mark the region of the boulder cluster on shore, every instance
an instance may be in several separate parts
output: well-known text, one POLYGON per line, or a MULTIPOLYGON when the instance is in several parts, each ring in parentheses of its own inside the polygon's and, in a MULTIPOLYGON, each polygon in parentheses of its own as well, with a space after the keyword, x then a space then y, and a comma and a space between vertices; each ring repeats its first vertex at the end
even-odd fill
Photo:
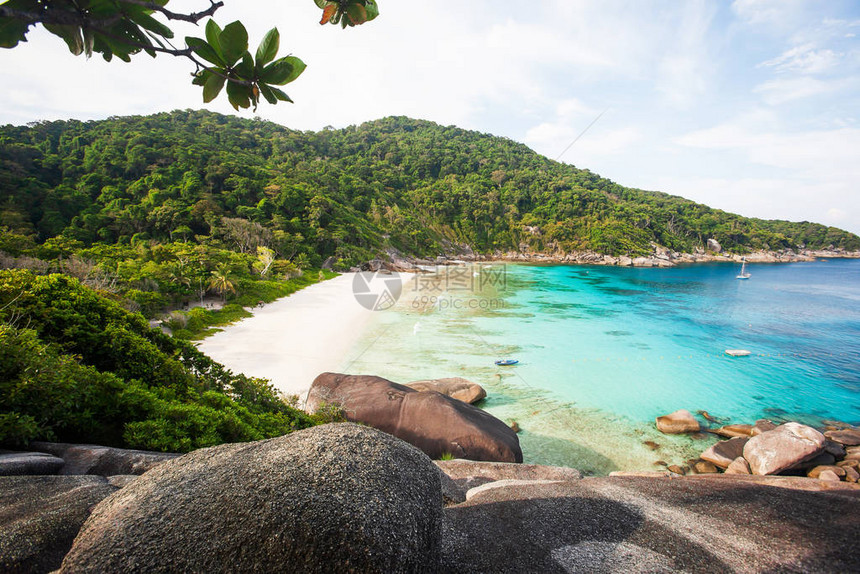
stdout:
MULTIPOLYGON (((515 431, 471 404, 487 396, 479 386, 458 377, 399 385, 379 377, 324 373, 315 379, 307 406, 337 406, 352 422, 326 424, 264 441, 220 445, 183 455, 34 441, 29 452, 0 452, 0 572, 359 572, 375 573, 570 572, 728 572, 798 571, 841 572, 860 570, 860 485, 855 484, 860 456, 860 430, 846 425, 821 432, 799 423, 727 425, 710 431, 727 438, 704 452, 694 475, 618 473, 605 477, 584 477, 577 469, 524 464, 515 431)), ((659 430, 674 434, 701 431, 698 420, 685 410, 656 419, 659 430)))
MULTIPOLYGON (((735 475, 775 475, 804 476, 822 481, 856 483, 860 480, 860 428, 834 421, 823 433, 813 427, 795 422, 788 422, 778 425, 762 418, 753 424, 732 424, 706 430, 729 440, 722 440, 705 450, 697 461, 691 461, 689 466, 670 465, 667 470, 676 474, 685 474, 690 471, 701 474, 722 472, 735 475)), ((700 424, 693 414, 685 409, 656 418, 657 429, 668 434, 695 433, 701 430, 700 424)))
POLYGON ((370 572, 374 573, 571 572, 727 572, 799 571, 846 572, 860 570, 860 523, 860 495, 856 489, 813 492, 767 486, 753 476, 711 475, 700 477, 582 477, 575 469, 508 463, 456 460, 434 462, 420 450, 380 430, 348 423, 333 423, 258 442, 220 445, 180 456, 82 445, 35 443, 30 454, 0 454, 0 476, 0 572, 370 572))

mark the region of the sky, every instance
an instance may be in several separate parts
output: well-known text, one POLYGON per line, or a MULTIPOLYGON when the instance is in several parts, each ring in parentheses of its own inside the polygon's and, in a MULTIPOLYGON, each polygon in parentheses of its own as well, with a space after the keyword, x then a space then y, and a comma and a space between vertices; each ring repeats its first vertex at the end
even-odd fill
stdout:
MULTIPOLYGON (((404 115, 511 138, 552 159, 588 169, 625 186, 668 192, 745 216, 818 222, 860 233, 860 4, 857 0, 538 0, 529 3, 504 0, 378 0, 381 15, 369 24, 346 30, 318 23, 321 13, 312 0, 225 0, 215 19, 223 25, 239 18, 247 26, 253 47, 273 25, 281 32, 281 53, 297 55, 309 65, 303 76, 284 88, 296 103, 262 104, 257 111, 234 112, 224 98, 203 105, 200 88, 190 85, 191 64, 183 59, 138 55, 130 64, 71 56, 61 40, 36 28, 18 48, 0 51, 0 124, 74 118, 82 120, 192 108, 266 119, 297 130, 338 128, 392 115, 404 115)), ((169 6, 178 12, 206 9, 205 0, 173 0, 169 6)), ((179 35, 203 35, 202 29, 181 29, 179 35)))

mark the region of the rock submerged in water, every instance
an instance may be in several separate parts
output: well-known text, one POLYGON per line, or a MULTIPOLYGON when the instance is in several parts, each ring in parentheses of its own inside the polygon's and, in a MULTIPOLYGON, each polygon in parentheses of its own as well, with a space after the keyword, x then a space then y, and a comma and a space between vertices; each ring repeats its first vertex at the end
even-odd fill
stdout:
POLYGON ((753 436, 753 432, 754 426, 747 424, 732 424, 723 426, 713 431, 714 433, 728 438, 745 437, 749 437, 753 436))
POLYGON ((444 378, 411 382, 403 385, 421 392, 426 391, 435 391, 445 395, 469 404, 474 404, 486 398, 487 394, 483 387, 466 379, 458 377, 452 377, 450 378, 444 378))
POLYGON ((743 450, 743 456, 749 462, 752 474, 763 475, 776 474, 796 466, 815 457, 824 451, 825 438, 823 434, 809 426, 793 422, 789 422, 779 426, 772 430, 764 432, 749 439, 743 450))
POLYGON ((677 434, 697 432, 701 429, 699 423, 689 411, 682 409, 667 415, 661 416, 656 418, 656 425, 658 430, 667 434, 677 434))
POLYGON ((376 376, 323 373, 314 380, 308 396, 307 409, 313 410, 325 404, 341 405, 349 421, 359 422, 384 431, 412 444, 435 460, 445 455, 474 460, 521 463, 523 459, 517 434, 502 421, 476 407, 433 391, 421 392, 376 376))
POLYGON ((61 573, 96 572, 230 572, 238 570, 261 572, 437 572, 441 550, 442 496, 438 471, 430 459, 417 449, 382 432, 348 423, 330 424, 255 443, 231 444, 199 450, 162 464, 97 505, 62 564, 61 573))

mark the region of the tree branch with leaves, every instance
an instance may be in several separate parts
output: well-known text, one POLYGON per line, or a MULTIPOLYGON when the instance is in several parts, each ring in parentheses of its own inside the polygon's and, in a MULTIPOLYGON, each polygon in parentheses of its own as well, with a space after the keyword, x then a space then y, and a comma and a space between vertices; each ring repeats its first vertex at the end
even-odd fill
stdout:
MULTIPOLYGON (((265 35, 254 54, 249 51, 247 30, 239 20, 221 27, 212 18, 225 3, 209 0, 207 9, 182 14, 168 9, 169 0, 8 0, 0 4, 0 47, 12 48, 25 41, 31 27, 40 24, 48 31, 63 40, 73 54, 91 57, 93 53, 100 53, 107 62, 115 57, 130 63, 131 56, 143 52, 153 57, 160 53, 188 59, 195 65, 192 83, 202 87, 204 103, 212 102, 226 86, 227 97, 234 109, 257 107, 261 97, 271 104, 292 99, 278 87, 294 81, 307 67, 302 60, 292 55, 277 58, 281 41, 276 27, 265 35), (173 45, 174 32, 169 23, 183 22, 197 25, 206 18, 205 38, 186 36, 182 48, 173 45)), ((341 24, 343 28, 359 25, 375 18, 379 14, 375 0, 313 0, 323 11, 322 23, 341 24)))

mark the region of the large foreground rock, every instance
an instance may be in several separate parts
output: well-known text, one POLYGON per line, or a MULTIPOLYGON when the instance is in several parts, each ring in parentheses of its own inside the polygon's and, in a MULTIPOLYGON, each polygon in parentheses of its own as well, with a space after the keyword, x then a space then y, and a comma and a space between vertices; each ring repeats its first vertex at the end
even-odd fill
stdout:
MULTIPOLYGON (((692 478, 599 477, 566 482, 503 485, 475 494, 469 501, 446 509, 442 571, 451 573, 594 572, 860 572, 860 521, 860 491, 805 492, 766 486, 724 475, 702 475, 692 478)), ((823 484, 819 481, 804 478, 805 482, 823 484)))
POLYGON ((656 425, 658 430, 667 434, 678 434, 692 432, 698 432, 700 429, 700 425, 693 415, 687 410, 682 409, 667 415, 661 416, 656 418, 656 425))
POLYGON ((516 433, 503 422, 478 408, 435 392, 420 392, 377 376, 358 376, 324 372, 315 379, 308 395, 307 408, 312 411, 325 404, 336 404, 342 407, 348 420, 365 424, 384 431, 416 446, 432 458, 439 459, 445 454, 473 460, 508 462, 522 462, 522 453, 516 433))
POLYGON ((466 379, 457 377, 428 380, 414 381, 404 385, 420 392, 427 391, 434 391, 453 398, 470 404, 474 404, 486 398, 487 394, 483 387, 466 379))
POLYGON ((815 457, 824 452, 825 438, 821 433, 811 427, 793 422, 789 422, 750 438, 743 450, 743 456, 749 462, 752 473, 758 475, 776 474, 796 466, 815 457))
POLYGON ((0 478, 0 573, 39 573, 53 571, 58 567, 71 546, 75 537, 96 504, 116 490, 104 478, 92 476, 10 476, 0 478))
POLYGON ((270 440, 202 449, 157 466, 97 506, 63 563, 61 573, 92 572, 433 572, 438 570, 442 508, 439 473, 433 462, 417 449, 382 432, 344 422, 317 427, 270 440))

